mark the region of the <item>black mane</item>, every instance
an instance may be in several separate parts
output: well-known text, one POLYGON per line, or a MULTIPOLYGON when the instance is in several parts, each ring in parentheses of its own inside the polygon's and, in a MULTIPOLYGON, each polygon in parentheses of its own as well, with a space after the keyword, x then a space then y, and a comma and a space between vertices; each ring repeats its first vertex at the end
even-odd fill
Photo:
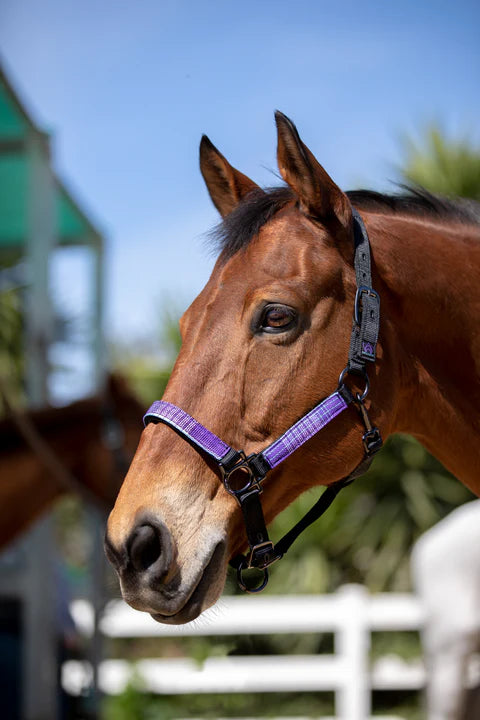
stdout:
MULTIPOLYGON (((473 200, 447 198, 435 195, 421 188, 402 186, 403 192, 398 194, 386 194, 368 190, 353 190, 346 193, 353 205, 360 210, 389 214, 399 214, 411 216, 445 220, 468 225, 480 225, 480 203, 473 200)), ((261 190, 254 190, 245 197, 240 204, 213 229, 209 236, 218 252, 222 253, 225 261, 240 250, 248 246, 249 242, 272 217, 296 197, 287 185, 261 190)))
POLYGON ((247 195, 232 212, 227 215, 209 234, 209 238, 212 242, 216 251, 223 253, 225 260, 231 257, 237 252, 247 246, 252 238, 257 235, 262 226, 268 222, 277 212, 294 199, 294 194, 287 185, 259 190, 254 190, 247 195))
POLYGON ((443 219, 464 224, 480 224, 480 203, 474 200, 459 198, 449 198, 433 194, 421 187, 407 186, 399 186, 405 191, 399 194, 385 194, 368 190, 354 190, 346 193, 353 205, 360 210, 372 211, 438 219, 443 219))

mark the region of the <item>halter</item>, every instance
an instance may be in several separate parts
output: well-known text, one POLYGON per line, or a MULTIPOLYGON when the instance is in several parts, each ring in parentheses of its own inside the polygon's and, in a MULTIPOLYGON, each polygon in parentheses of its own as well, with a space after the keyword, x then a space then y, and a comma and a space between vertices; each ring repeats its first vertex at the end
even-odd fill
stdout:
POLYGON ((327 510, 340 490, 368 469, 374 454, 383 446, 379 429, 371 424, 364 402, 369 390, 367 363, 375 363, 380 315, 380 301, 378 293, 372 289, 370 251, 368 236, 364 223, 357 211, 353 208, 354 261, 357 289, 355 298, 351 338, 347 365, 340 375, 337 389, 330 395, 302 417, 274 442, 261 451, 248 456, 242 451, 234 449, 180 408, 166 401, 155 401, 144 416, 144 425, 161 422, 169 426, 198 451, 207 454, 218 466, 225 489, 236 498, 242 510, 249 547, 249 554, 236 556, 229 562, 237 571, 237 580, 240 587, 247 592, 260 592, 268 583, 268 567, 284 555, 298 536, 327 510), (262 483, 269 471, 276 467, 351 405, 356 407, 365 428, 362 438, 364 450, 364 458, 350 475, 328 486, 312 509, 275 545, 269 539, 261 504, 262 483), (253 568, 263 571, 263 578, 257 586, 247 587, 243 576, 244 570, 253 568), (350 374, 364 381, 363 393, 353 392, 344 382, 350 374))

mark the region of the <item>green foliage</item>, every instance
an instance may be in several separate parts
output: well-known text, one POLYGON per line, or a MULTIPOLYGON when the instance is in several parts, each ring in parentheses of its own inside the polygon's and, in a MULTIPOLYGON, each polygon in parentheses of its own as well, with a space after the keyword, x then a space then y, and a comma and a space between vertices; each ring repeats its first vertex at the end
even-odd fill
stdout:
POLYGON ((436 193, 480 200, 480 147, 476 147, 467 139, 455 141, 448 140, 442 131, 436 126, 432 126, 425 134, 424 138, 418 144, 409 138, 404 140, 406 159, 401 172, 402 177, 408 182, 420 185, 431 191, 436 193))
MULTIPOLYGON (((20 287, 9 287, 0 291, 0 380, 7 387, 10 400, 14 402, 20 402, 23 397, 23 386, 22 382, 24 373, 23 340, 23 321, 21 305, 22 300, 20 287)), ((0 415, 3 413, 0 399, 0 415)))
POLYGON ((275 718, 301 716, 308 717, 320 717, 326 715, 333 715, 333 693, 269 693, 267 703, 265 694, 250 693, 221 695, 205 694, 182 696, 164 696, 156 697, 149 694, 139 692, 133 684, 119 696, 105 699, 103 709, 102 720, 175 720, 179 718, 202 718, 206 720, 221 717, 254 717, 275 718))
POLYGON ((114 360, 115 369, 119 371, 127 378, 133 390, 143 402, 147 408, 151 403, 153 399, 157 399, 162 397, 170 376, 171 367, 155 357, 144 357, 137 355, 132 355, 129 357, 124 353, 121 359, 114 360))
POLYGON ((162 307, 158 341, 150 344, 146 347, 132 348, 131 344, 127 345, 115 344, 111 346, 110 351, 113 366, 128 378, 133 389, 147 407, 155 399, 162 397, 169 379, 172 368, 181 346, 181 339, 179 327, 180 312, 178 306, 167 299, 162 307))

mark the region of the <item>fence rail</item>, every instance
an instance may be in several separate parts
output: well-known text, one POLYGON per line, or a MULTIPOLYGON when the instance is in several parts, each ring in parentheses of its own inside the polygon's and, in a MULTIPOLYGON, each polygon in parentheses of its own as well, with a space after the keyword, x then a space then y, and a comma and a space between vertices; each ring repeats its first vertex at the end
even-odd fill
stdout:
MULTIPOLYGON (((336 594, 324 596, 294 596, 236 597, 226 598, 195 622, 180 626, 160 625, 146 614, 134 611, 121 601, 114 601, 108 605, 100 622, 100 629, 104 636, 112 638, 207 636, 282 633, 334 633, 335 655, 311 655, 208 658, 202 665, 186 658, 141 660, 133 665, 120 659, 106 659, 99 666, 99 684, 102 691, 109 694, 120 693, 134 676, 140 677, 144 688, 155 693, 166 694, 300 691, 334 691, 336 718, 340 720, 365 720, 371 716, 371 691, 377 689, 405 690, 420 689, 425 685, 425 671, 421 662, 406 664, 396 657, 385 657, 370 666, 369 656, 371 631, 419 630, 423 622, 423 613, 417 598, 407 594, 370 594, 361 586, 343 586, 336 594)), ((63 682, 71 692, 83 686, 91 670, 83 663, 69 661, 63 667, 63 682)), ((93 628, 93 612, 86 602, 78 601, 72 605, 72 612, 77 623, 88 636, 93 628)))

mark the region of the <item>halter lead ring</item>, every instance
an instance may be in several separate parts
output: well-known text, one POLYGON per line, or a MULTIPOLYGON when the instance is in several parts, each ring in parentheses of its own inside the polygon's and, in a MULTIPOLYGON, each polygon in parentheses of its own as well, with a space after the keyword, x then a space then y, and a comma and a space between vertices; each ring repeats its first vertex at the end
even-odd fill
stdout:
POLYGON ((357 285, 348 362, 340 375, 337 390, 308 412, 273 443, 260 452, 249 455, 232 448, 182 409, 165 401, 155 401, 144 416, 144 425, 161 422, 166 424, 199 451, 206 453, 217 463, 224 488, 237 499, 243 514, 249 549, 248 555, 234 557, 229 563, 237 570, 237 581, 241 589, 251 593, 263 590, 268 581, 268 567, 283 556, 301 532, 323 514, 333 501, 340 490, 368 469, 374 454, 382 447, 382 439, 379 429, 372 425, 364 402, 370 387, 366 364, 375 361, 380 317, 380 301, 378 293, 371 288, 371 270, 369 241, 365 226, 358 212, 353 207, 354 263, 357 285), (269 539, 261 504, 262 483, 267 473, 282 462, 352 404, 356 406, 365 429, 363 436, 364 458, 349 476, 328 486, 312 509, 275 545, 269 539), (259 584, 252 587, 247 586, 242 574, 249 569, 261 570, 263 576, 259 584), (363 391, 354 394, 344 382, 349 375, 362 378, 365 383, 363 391))

